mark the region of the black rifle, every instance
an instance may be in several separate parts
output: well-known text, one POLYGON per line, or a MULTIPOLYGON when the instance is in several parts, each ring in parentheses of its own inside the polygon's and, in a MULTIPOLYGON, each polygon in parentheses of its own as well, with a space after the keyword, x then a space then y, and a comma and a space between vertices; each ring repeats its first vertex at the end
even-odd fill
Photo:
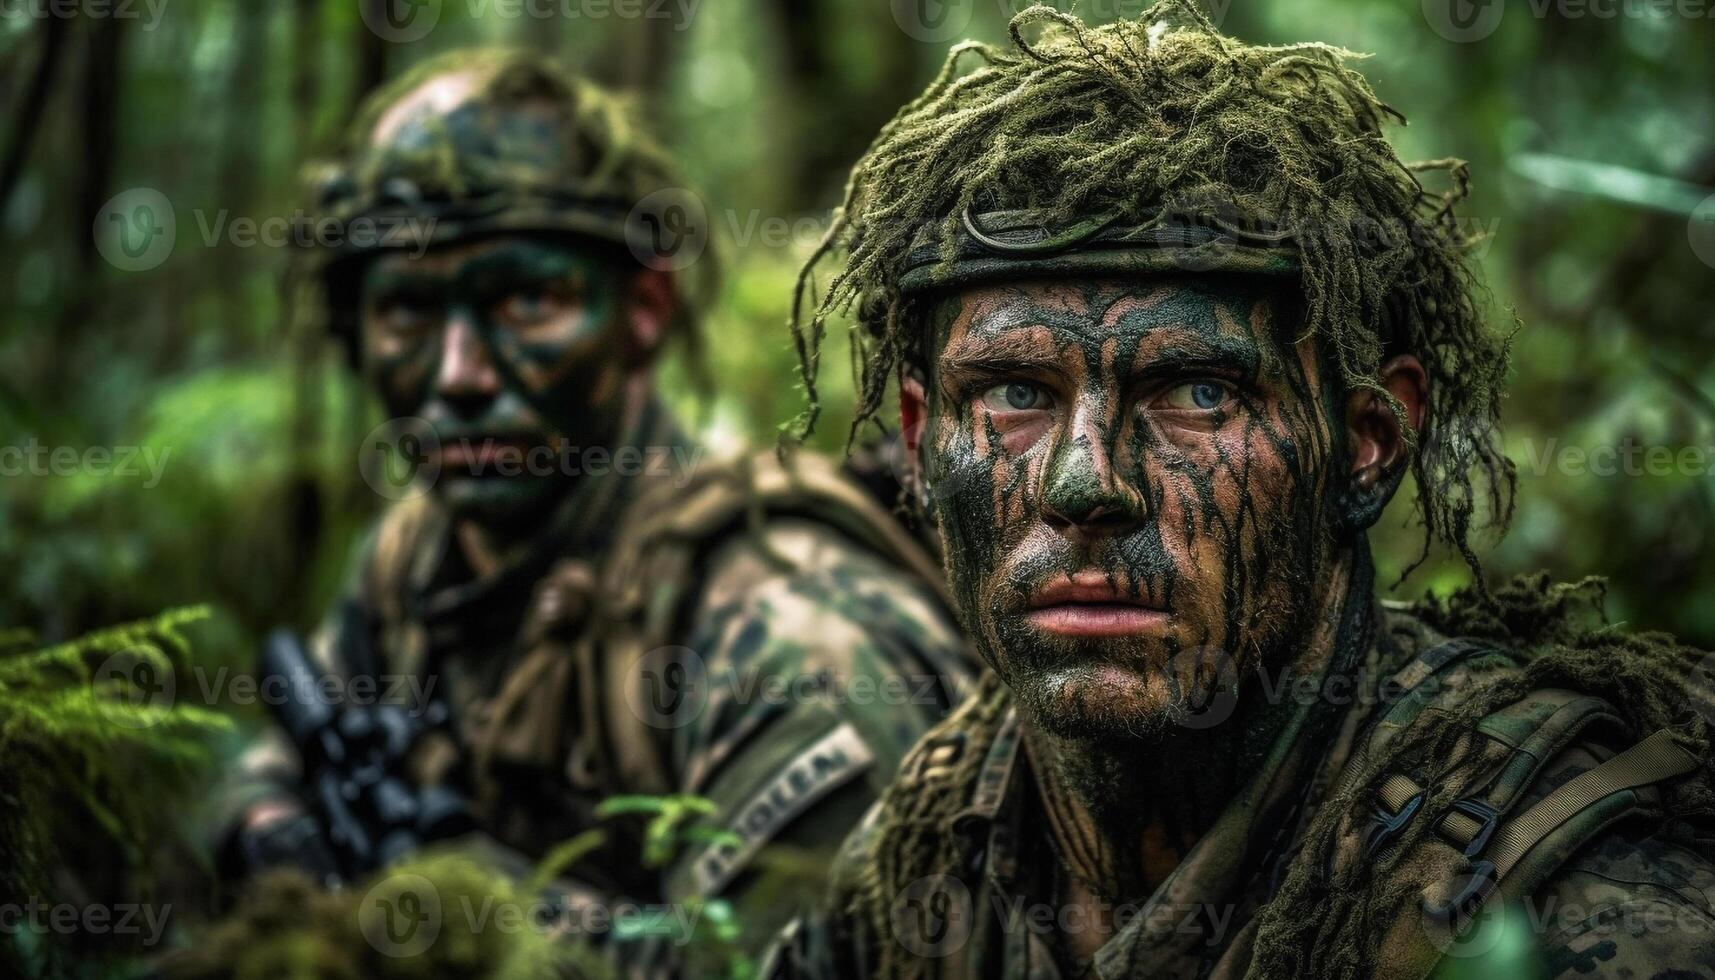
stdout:
POLYGON ((415 787, 398 773, 420 736, 444 722, 444 704, 411 706, 382 703, 333 705, 326 696, 328 689, 297 636, 289 630, 275 630, 264 642, 258 673, 266 690, 283 690, 283 696, 270 699, 277 719, 299 752, 308 800, 347 881, 386 865, 426 843, 463 834, 475 827, 464 798, 445 786, 415 787))

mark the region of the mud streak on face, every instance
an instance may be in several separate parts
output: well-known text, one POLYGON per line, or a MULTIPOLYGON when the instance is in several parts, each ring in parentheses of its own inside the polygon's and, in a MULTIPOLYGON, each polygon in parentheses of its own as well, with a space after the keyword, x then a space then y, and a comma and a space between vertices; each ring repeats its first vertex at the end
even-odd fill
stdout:
POLYGON ((1062 734, 1149 733, 1209 696, 1211 686, 1287 661, 1317 611, 1335 537, 1331 507, 1346 468, 1343 425, 1312 340, 1298 337, 1298 307, 1263 280, 1189 278, 1007 285, 973 289, 942 302, 934 313, 923 459, 932 515, 940 531, 960 613, 985 656, 1044 727, 1062 734), (1104 580, 1123 600, 1160 613, 1128 635, 1070 635, 1045 629, 1030 611, 1038 589, 1073 577, 1104 580))

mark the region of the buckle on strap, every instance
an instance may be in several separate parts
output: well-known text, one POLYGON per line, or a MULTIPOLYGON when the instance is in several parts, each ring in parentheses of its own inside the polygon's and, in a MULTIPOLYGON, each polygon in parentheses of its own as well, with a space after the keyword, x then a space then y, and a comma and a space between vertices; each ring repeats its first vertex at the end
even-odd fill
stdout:
POLYGON ((1468 859, 1474 859, 1484 850, 1500 821, 1499 812, 1493 807, 1475 798, 1462 798, 1451 804, 1450 812, 1441 825, 1443 832, 1456 839, 1462 835, 1447 826, 1448 820, 1454 813, 1461 814, 1477 822, 1478 827, 1467 839, 1463 848, 1463 855, 1468 859))
MULTIPOLYGON (((1499 879, 1509 873, 1529 852, 1579 813, 1628 790, 1681 776, 1698 768, 1702 761, 1677 745, 1668 731, 1660 730, 1596 767, 1581 773, 1509 821, 1498 834, 1485 822, 1465 851, 1468 860, 1495 836, 1494 848, 1487 860, 1471 860, 1471 870, 1456 893, 1445 903, 1433 904, 1425 900, 1425 911, 1434 919, 1461 932, 1499 887, 1499 879)), ((1476 817, 1468 810, 1460 810, 1468 816, 1476 817)))
POLYGON ((1396 811, 1389 812, 1379 805, 1373 812, 1370 825, 1366 833, 1364 848, 1364 859, 1368 860, 1399 837, 1421 808, 1426 797, 1427 790, 1419 789, 1402 803, 1396 811))

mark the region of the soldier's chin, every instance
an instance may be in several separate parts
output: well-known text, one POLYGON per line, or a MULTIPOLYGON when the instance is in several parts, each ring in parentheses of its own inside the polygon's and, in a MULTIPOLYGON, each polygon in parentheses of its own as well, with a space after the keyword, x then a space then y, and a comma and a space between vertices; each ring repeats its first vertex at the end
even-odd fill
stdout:
POLYGON ((1033 723, 1055 735, 1067 738, 1115 737, 1152 738, 1177 730, 1190 710, 1186 701, 1165 682, 1162 672, 1109 663, 1084 663, 1036 671, 1015 680, 1013 689, 1022 707, 1033 723))
POLYGON ((541 475, 525 474, 515 476, 444 474, 435 487, 435 492, 455 518, 498 529, 520 527, 542 521, 566 489, 566 481, 541 475))

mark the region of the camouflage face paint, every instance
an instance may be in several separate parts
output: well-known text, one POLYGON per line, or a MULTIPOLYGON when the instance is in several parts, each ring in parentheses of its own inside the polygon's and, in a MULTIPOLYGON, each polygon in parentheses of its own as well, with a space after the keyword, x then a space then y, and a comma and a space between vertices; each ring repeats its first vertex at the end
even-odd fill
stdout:
POLYGON ((621 297, 624 269, 617 262, 554 240, 511 235, 434 248, 419 260, 400 254, 381 255, 365 269, 362 290, 362 345, 365 368, 391 416, 424 418, 437 432, 442 468, 435 488, 456 512, 492 524, 527 520, 553 501, 578 468, 561 465, 560 446, 610 446, 621 418, 627 329, 621 297))
POLYGON ((1289 659, 1322 601, 1334 532, 1330 506, 1343 471, 1344 428, 1312 341, 1291 342, 1299 323, 1294 306, 1251 279, 1191 279, 1010 285, 973 289, 942 303, 935 320, 923 450, 924 473, 961 615, 986 656, 1040 725, 1059 734, 1144 733, 1166 726, 1183 706, 1205 704, 1215 688, 1289 659))

